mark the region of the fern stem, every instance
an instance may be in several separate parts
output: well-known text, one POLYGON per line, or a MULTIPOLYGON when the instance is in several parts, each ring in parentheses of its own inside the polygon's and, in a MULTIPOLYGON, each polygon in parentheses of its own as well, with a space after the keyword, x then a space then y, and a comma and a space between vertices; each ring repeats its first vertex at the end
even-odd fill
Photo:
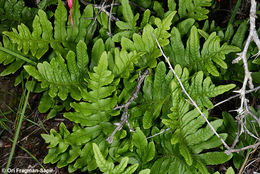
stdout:
POLYGON ((36 65, 37 63, 25 57, 10 50, 6 48, 0 46, 0 50, 5 52, 18 58, 24 61, 33 65, 36 65))
POLYGON ((15 149, 17 142, 18 138, 21 128, 22 123, 24 116, 26 108, 28 103, 28 99, 30 94, 30 90, 28 90, 25 100, 21 114, 20 120, 19 121, 18 126, 16 130, 15 136, 13 142, 11 151, 9 157, 5 172, 5 174, 7 174, 8 170, 9 166, 10 168, 11 161, 13 157, 15 150, 15 149))
POLYGON ((241 4, 241 0, 238 0, 232 13, 232 15, 230 19, 228 24, 233 24, 235 17, 239 8, 241 4))

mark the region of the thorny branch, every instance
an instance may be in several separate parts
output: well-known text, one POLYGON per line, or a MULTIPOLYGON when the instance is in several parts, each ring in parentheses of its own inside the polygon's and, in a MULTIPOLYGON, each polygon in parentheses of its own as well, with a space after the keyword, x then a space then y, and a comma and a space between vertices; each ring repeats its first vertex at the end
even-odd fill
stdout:
POLYGON ((171 64, 168 57, 165 55, 158 41, 158 40, 155 35, 153 35, 161 52, 163 56, 167 62, 171 71, 172 71, 174 75, 178 81, 181 87, 183 92, 188 98, 193 105, 197 109, 200 114, 205 120, 209 126, 210 128, 214 133, 221 141, 223 145, 224 145, 226 149, 230 149, 230 148, 220 135, 219 135, 211 124, 206 117, 202 112, 196 103, 190 96, 187 92, 181 81, 181 80, 176 73, 171 64))
MULTIPOLYGON (((238 95, 231 96, 231 97, 220 102, 215 104, 213 107, 214 108, 220 105, 233 99, 240 96, 240 94, 236 94, 238 95)), ((253 89, 248 90, 244 93, 247 94, 253 92, 255 92, 259 90, 260 88, 260 86, 257 87, 253 89)), ((212 109, 207 109, 210 110, 212 109)))
MULTIPOLYGON (((112 6, 117 6, 121 4, 119 3, 114 3, 114 0, 113 1, 111 4, 106 5, 102 3, 102 5, 99 5, 86 2, 84 0, 80 0, 81 3, 85 5, 87 5, 91 4, 94 8, 99 9, 98 15, 97 16, 101 13, 99 12, 103 12, 106 13, 109 17, 111 21, 118 21, 119 19, 112 15, 112 11, 111 9, 114 7, 112 6), (110 8, 111 8, 109 13, 106 9, 109 8, 110 8)), ((94 19, 96 19, 95 17, 94 19)))
POLYGON ((238 91, 235 91, 240 94, 241 98, 241 106, 237 111, 241 116, 245 109, 243 108, 247 106, 247 100, 245 96, 247 83, 248 84, 249 84, 250 89, 253 89, 254 87, 252 80, 251 73, 248 68, 247 58, 246 55, 250 44, 253 40, 255 42, 259 50, 257 54, 258 56, 260 53, 260 41, 255 28, 256 9, 256 2, 255 0, 251 0, 250 17, 250 29, 248 39, 247 37, 246 43, 242 52, 238 54, 240 56, 234 60, 233 60, 232 64, 237 63, 241 60, 243 60, 243 62, 245 74, 242 88, 238 91))
MULTIPOLYGON (((241 98, 241 102, 240 106, 236 111, 238 112, 238 116, 236 118, 238 122, 240 129, 232 146, 232 148, 225 151, 226 154, 229 154, 233 152, 238 152, 244 150, 248 149, 247 148, 235 149, 233 149, 237 143, 240 135, 245 132, 249 134, 251 136, 255 138, 259 141, 259 140, 260 139, 255 136, 246 128, 245 119, 248 114, 252 116, 258 123, 259 126, 260 124, 260 119, 255 116, 248 108, 248 99, 247 101, 246 96, 247 90, 246 92, 247 83, 252 91, 254 87, 251 75, 251 73, 248 68, 247 57, 246 57, 249 46, 252 41, 256 44, 258 48, 258 52, 255 56, 260 56, 260 41, 257 33, 255 24, 256 12, 256 2, 255 0, 251 0, 250 17, 250 26, 249 35, 246 41, 244 48, 242 52, 238 54, 239 56, 231 63, 238 63, 241 59, 243 62, 244 68, 244 72, 245 74, 242 87, 240 90, 236 91, 240 97, 241 98)), ((255 147, 253 145, 252 146, 248 146, 246 147, 250 148, 255 147)))
POLYGON ((150 74, 150 71, 147 69, 141 76, 139 73, 138 82, 138 83, 133 92, 131 97, 127 102, 127 103, 120 106, 116 106, 114 109, 114 110, 118 110, 119 108, 120 112, 124 107, 123 115, 121 116, 121 120, 118 124, 117 122, 117 127, 115 129, 111 134, 106 140, 111 144, 113 140, 114 136, 116 132, 121 130, 125 123, 127 123, 128 127, 129 127, 130 131, 134 132, 134 129, 133 129, 128 121, 129 116, 128 112, 128 108, 133 101, 137 98, 138 98, 138 93, 146 76, 150 74))
POLYGON ((238 149, 230 149, 225 151, 226 154, 228 155, 235 152, 238 153, 238 152, 243 151, 249 149, 255 148, 259 146, 260 144, 260 140, 258 143, 251 145, 238 149))

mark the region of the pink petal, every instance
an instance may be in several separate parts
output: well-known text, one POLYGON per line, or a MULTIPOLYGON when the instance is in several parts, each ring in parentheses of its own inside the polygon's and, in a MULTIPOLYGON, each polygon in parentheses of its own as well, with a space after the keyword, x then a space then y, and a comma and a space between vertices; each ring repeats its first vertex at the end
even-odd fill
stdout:
POLYGON ((71 10, 73 4, 73 0, 67 0, 68 5, 71 10))
POLYGON ((67 0, 68 5, 70 9, 71 23, 73 27, 73 21, 72 12, 73 0, 67 0))

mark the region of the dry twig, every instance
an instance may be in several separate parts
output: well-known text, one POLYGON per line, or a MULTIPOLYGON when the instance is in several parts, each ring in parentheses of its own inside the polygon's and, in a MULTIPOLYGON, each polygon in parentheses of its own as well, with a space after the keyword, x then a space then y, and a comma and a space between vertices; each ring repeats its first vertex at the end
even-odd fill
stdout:
POLYGON ((168 129, 164 129, 158 133, 155 134, 146 138, 146 139, 150 139, 162 134, 172 129, 170 128, 166 128, 168 129))
POLYGON ((134 129, 133 129, 128 121, 129 116, 128 112, 128 108, 133 101, 137 98, 138 98, 138 93, 144 80, 145 80, 145 77, 150 74, 150 71, 147 69, 141 76, 139 73, 138 82, 138 83, 133 92, 131 97, 127 102, 126 104, 119 106, 117 106, 113 109, 116 110, 120 110, 124 108, 123 115, 121 117, 121 121, 115 125, 117 125, 117 126, 113 132, 111 134, 106 140, 111 144, 113 140, 114 136, 116 132, 121 130, 125 123, 127 123, 128 127, 129 127, 130 131, 134 132, 134 129))
POLYGON ((241 59, 243 62, 244 68, 244 72, 245 74, 243 84, 241 89, 234 92, 237 92, 241 99, 241 103, 239 108, 236 111, 238 112, 238 116, 236 118, 240 127, 239 133, 238 131, 235 141, 233 143, 232 148, 225 151, 226 154, 229 154, 233 152, 240 152, 240 151, 255 147, 255 145, 248 146, 240 149, 233 149, 237 143, 240 135, 245 132, 247 133, 254 138, 258 140, 260 139, 257 137, 246 128, 246 119, 245 119, 248 114, 254 118, 258 123, 259 126, 260 124, 260 119, 258 118, 249 110, 248 105, 248 101, 245 96, 247 92, 246 89, 247 85, 249 85, 249 88, 253 91, 256 89, 258 90, 260 88, 258 87, 254 89, 253 81, 252 80, 251 73, 248 68, 247 57, 246 57, 249 46, 252 41, 256 44, 258 48, 258 52, 255 56, 260 56, 260 41, 257 32, 255 28, 256 8, 256 2, 255 0, 251 0, 250 17, 250 26, 249 35, 246 41, 244 48, 242 52, 238 54, 239 56, 231 63, 238 63, 241 59))
POLYGON ((251 145, 238 149, 230 149, 225 151, 226 154, 228 155, 235 152, 238 153, 241 151, 247 150, 248 149, 252 149, 253 147, 253 149, 259 146, 260 144, 260 140, 258 143, 251 145))
POLYGON ((243 62, 245 74, 242 88, 238 91, 235 91, 240 94, 241 98, 241 103, 240 108, 236 111, 241 115, 242 115, 245 109, 243 108, 247 107, 247 102, 248 102, 245 96, 246 92, 246 87, 248 83, 251 90, 252 88, 253 90, 254 86, 252 80, 251 73, 248 68, 247 58, 246 55, 250 44, 253 40, 255 42, 257 46, 259 51, 258 51, 257 55, 260 55, 260 41, 255 28, 256 9, 256 2, 255 0, 251 0, 250 17, 250 28, 249 35, 246 41, 246 43, 242 52, 238 54, 240 56, 234 60, 233 60, 232 64, 237 63, 241 60, 243 60, 243 62))

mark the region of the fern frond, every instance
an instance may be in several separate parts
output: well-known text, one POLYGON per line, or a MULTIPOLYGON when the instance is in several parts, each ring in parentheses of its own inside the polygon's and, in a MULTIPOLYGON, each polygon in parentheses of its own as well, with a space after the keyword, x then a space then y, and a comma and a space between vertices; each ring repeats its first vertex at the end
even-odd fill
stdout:
POLYGON ((138 55, 139 53, 141 56, 137 65, 141 67, 147 67, 147 66, 151 68, 155 67, 157 63, 156 58, 158 58, 161 54, 160 50, 157 47, 156 41, 155 40, 153 34, 159 39, 159 43, 163 46, 165 46, 169 43, 168 39, 170 35, 167 30, 169 30, 172 23, 172 20, 176 12, 171 12, 162 20, 158 18, 155 18, 155 23, 157 27, 155 30, 150 24, 147 24, 143 29, 143 31, 142 36, 138 34, 133 34, 132 41, 131 40, 126 38, 121 40, 121 44, 123 49, 128 50, 136 50, 138 55))
POLYGON ((66 60, 67 64, 60 54, 58 54, 57 57, 52 59, 50 63, 46 62, 46 61, 37 65, 37 70, 34 66, 26 65, 24 66, 25 70, 32 76, 41 82, 42 89, 49 87, 49 95, 52 97, 59 96, 63 100, 67 99, 69 92, 74 99, 78 100, 82 98, 81 94, 81 90, 83 90, 84 86, 84 82, 83 78, 87 71, 88 60, 86 44, 81 40, 77 45, 77 58, 75 53, 71 51, 67 53, 66 60))
POLYGON ((17 30, 13 28, 13 32, 3 32, 3 34, 9 37, 12 42, 17 44, 18 46, 18 50, 20 51, 22 50, 24 54, 28 54, 30 50, 31 54, 39 59, 47 52, 49 48, 49 44, 52 39, 52 30, 53 30, 51 22, 48 19, 45 12, 39 9, 38 13, 33 22, 33 32, 31 33, 29 29, 26 25, 22 24, 18 26, 18 30, 17 30))
MULTIPOLYGON (((205 120, 196 109, 191 109, 190 105, 185 99, 179 86, 175 78, 172 82, 172 96, 173 104, 171 110, 171 114, 169 114, 167 119, 162 119, 162 122, 168 127, 172 128, 173 132, 171 136, 171 154, 175 151, 180 151, 180 156, 173 155, 175 160, 170 160, 173 166, 178 161, 184 165, 185 173, 194 173, 198 170, 202 173, 207 173, 206 165, 213 164, 220 164, 231 159, 232 155, 228 156, 223 152, 215 151, 217 152, 201 153, 204 149, 211 149, 221 145, 221 141, 215 136, 213 132, 207 124, 205 120), (210 155, 213 159, 213 154, 220 156, 209 162, 205 161, 210 155)), ((212 83, 209 77, 203 80, 203 71, 194 74, 190 79, 188 70, 186 68, 182 69, 179 64, 175 66, 175 71, 182 81, 185 88, 200 107, 211 107, 213 106, 209 99, 214 96, 216 96, 236 86, 232 84, 215 87, 212 83)), ((223 120, 218 119, 210 122, 214 129, 216 130, 223 125, 223 120)), ((219 135, 224 139, 227 139, 227 134, 224 133, 219 135)), ((203 112, 206 117, 208 117, 208 113, 206 109, 203 112)), ((154 165, 158 165, 162 162, 158 160, 154 165)), ((165 143, 169 141, 170 133, 165 143)), ((173 169, 167 168, 168 172, 169 172, 173 169)))
MULTIPOLYGON (((211 103, 210 98, 215 97, 226 92, 235 87, 235 85, 233 84, 224 85, 216 86, 211 81, 210 77, 203 78, 204 75, 202 71, 200 71, 196 74, 194 74, 189 80, 189 72, 187 68, 182 69, 180 65, 175 65, 175 70, 178 76, 180 77, 185 88, 191 97, 195 100, 198 105, 198 106, 202 107, 204 106, 208 108, 212 108, 213 106, 212 101, 211 103)), ((179 95, 182 95, 180 87, 179 87, 177 79, 175 78, 172 82, 172 87, 173 93, 176 89, 178 91, 179 95)))
POLYGON ((118 47, 117 49, 116 47, 114 50, 114 58, 113 73, 115 76, 116 77, 128 78, 130 75, 130 74, 134 69, 134 63, 135 65, 138 61, 139 54, 138 56, 136 52, 137 51, 132 51, 128 53, 127 51, 123 49, 124 50, 119 51, 118 47))
POLYGON ((69 119, 84 126, 93 126, 99 123, 104 122, 109 120, 111 113, 113 116, 113 109, 116 104, 117 100, 115 96, 111 97, 116 88, 114 84, 112 84, 114 77, 111 71, 107 70, 108 66, 107 54, 108 53, 104 52, 101 57, 99 61, 98 66, 94 67, 94 73, 89 73, 90 79, 87 80, 88 88, 92 90, 84 93, 83 98, 88 102, 74 103, 70 105, 77 111, 75 112, 65 113, 64 116, 69 119))
POLYGON ((82 128, 77 125, 73 127, 72 133, 69 132, 64 124, 65 123, 61 123, 59 127, 59 132, 56 132, 53 128, 48 136, 48 134, 41 134, 46 143, 50 143, 49 147, 48 155, 44 159, 44 163, 53 163, 51 164, 57 163, 57 167, 61 168, 62 167, 69 166, 68 169, 71 173, 79 169, 82 171, 90 170, 89 171, 93 170, 97 168, 96 162, 94 158, 94 154, 92 148, 93 143, 99 144, 103 153, 107 151, 107 145, 105 142, 105 138, 104 134, 101 134, 101 130, 103 129, 107 131, 111 131, 111 124, 107 123, 91 127, 82 128))
POLYGON ((179 1, 179 8, 178 12, 180 16, 180 18, 186 18, 188 17, 196 19, 194 20, 200 20, 198 21, 204 20, 208 18, 207 14, 209 13, 209 10, 205 8, 211 6, 211 1, 213 0, 181 0, 183 1, 179 1))
POLYGON ((145 135, 144 134, 140 129, 141 128, 137 128, 136 131, 137 132, 133 134, 133 143, 136 148, 136 152, 138 155, 141 163, 144 164, 148 163, 150 161, 154 158, 155 154, 155 146, 153 142, 148 142, 145 135))
MULTIPOLYGON (((116 167, 113 163, 106 160, 100 151, 98 145, 94 143, 93 144, 93 149, 95 156, 96 162, 99 168, 103 173, 108 174, 131 174, 135 172, 139 165, 138 163, 132 164, 132 165, 127 167, 127 166, 129 159, 130 158, 126 157, 122 158, 120 164, 119 163, 116 167)), ((150 169, 145 169, 141 171, 140 170, 139 174, 148 174, 150 173, 150 169)))
POLYGON ((27 7, 25 4, 24 0, 1 0, 0 5, 0 17, 1 15, 0 24, 1 22, 0 33, 1 33, 4 31, 8 30, 8 28, 17 27, 17 25, 21 23, 21 22, 26 24, 30 26, 33 19, 36 14, 38 9, 34 8, 27 7))
POLYGON ((170 72, 166 74, 166 67, 164 63, 160 62, 155 70, 155 72, 154 76, 151 75, 146 78, 144 82, 143 91, 143 99, 141 100, 137 110, 141 110, 139 111, 143 113, 143 125, 144 129, 150 129, 153 124, 153 123, 160 114, 164 114, 166 116, 165 112, 169 111, 170 99, 171 94, 170 83, 174 75, 170 72), (163 111, 163 113, 160 112, 163 111))
MULTIPOLYGON (((191 137, 199 142, 203 140, 205 144, 212 145, 208 147, 203 145, 202 150, 204 146, 207 149, 215 148, 216 146, 212 141, 213 135, 212 138, 208 139, 198 137, 198 133, 203 132, 203 128, 202 119, 201 120, 198 113, 197 115, 198 117, 192 118, 194 119, 184 125, 182 123, 186 121, 181 119, 188 116, 184 116, 178 121, 177 119, 178 124, 178 128, 171 136, 171 133, 166 133, 165 135, 161 135, 159 139, 155 140, 158 150, 158 144, 160 144, 163 150, 157 153, 161 154, 161 157, 156 160, 151 169, 151 173, 158 172, 170 173, 177 170, 178 170, 178 173, 189 173, 194 174, 199 172, 206 174, 208 173, 206 165, 213 164, 221 164, 231 159, 232 155, 227 156, 224 152, 219 152, 219 151, 207 153, 199 153, 202 151, 196 151, 194 147, 198 148, 201 144, 200 142, 196 145, 189 145, 188 142, 187 137, 191 137), (213 159, 207 162, 206 160, 210 155, 213 159), (212 157, 215 153, 218 157, 216 158, 212 157), (167 161, 167 166, 162 164, 167 161), (187 130, 193 128, 191 132, 187 130), (177 168, 172 166, 179 166, 177 168), (196 126, 194 130, 193 126, 196 126), (172 143, 170 143, 170 138, 171 140, 172 143), (197 126, 198 122, 199 126, 197 126)), ((215 124, 213 120, 213 124, 216 129, 220 127, 220 125, 215 124)), ((221 134, 221 137, 225 139, 227 136, 227 134, 221 134)), ((215 138, 218 145, 222 142, 217 138, 215 138)), ((215 120, 218 122, 223 122, 219 120, 215 120)), ((186 113, 191 116, 193 114, 186 113)), ((211 130, 207 133, 213 132, 211 130)), ((189 112, 193 112, 193 110, 189 112)))
POLYGON ((226 44, 220 45, 220 39, 218 35, 217 37, 215 31, 209 35, 203 45, 202 49, 200 49, 200 38, 198 33, 198 29, 194 26, 190 29, 190 34, 185 48, 181 38, 181 34, 177 28, 173 28, 171 34, 172 34, 171 39, 171 47, 169 46, 166 47, 166 53, 169 55, 171 63, 175 65, 179 64, 185 67, 185 66, 196 71, 200 71, 201 70, 205 73, 209 73, 215 76, 219 76, 218 66, 224 69, 227 69, 227 65, 224 60, 226 55, 232 52, 237 52, 241 50, 237 47, 226 44))

